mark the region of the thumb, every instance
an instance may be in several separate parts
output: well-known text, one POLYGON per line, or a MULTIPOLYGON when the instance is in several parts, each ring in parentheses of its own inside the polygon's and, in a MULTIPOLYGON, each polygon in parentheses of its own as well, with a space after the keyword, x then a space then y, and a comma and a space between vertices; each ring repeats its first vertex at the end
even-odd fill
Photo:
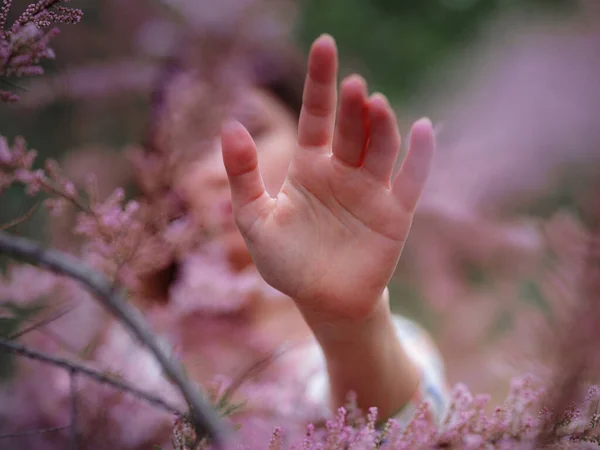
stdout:
POLYGON ((224 125, 221 132, 222 155, 230 186, 233 211, 241 231, 248 229, 264 209, 262 207, 270 198, 265 188, 258 166, 258 156, 255 144, 249 133, 243 125, 236 121, 231 121, 224 125))

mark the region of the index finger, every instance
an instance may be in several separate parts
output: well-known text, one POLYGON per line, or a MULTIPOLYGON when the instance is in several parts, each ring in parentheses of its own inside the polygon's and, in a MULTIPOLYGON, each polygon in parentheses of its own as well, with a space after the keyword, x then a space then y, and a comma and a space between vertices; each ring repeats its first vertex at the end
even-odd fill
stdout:
POLYGON ((330 144, 332 140, 335 120, 337 97, 337 68, 338 64, 337 51, 334 39, 328 35, 322 35, 313 44, 309 55, 308 68, 303 95, 303 102, 299 120, 298 133, 298 145, 303 148, 324 148, 330 144))

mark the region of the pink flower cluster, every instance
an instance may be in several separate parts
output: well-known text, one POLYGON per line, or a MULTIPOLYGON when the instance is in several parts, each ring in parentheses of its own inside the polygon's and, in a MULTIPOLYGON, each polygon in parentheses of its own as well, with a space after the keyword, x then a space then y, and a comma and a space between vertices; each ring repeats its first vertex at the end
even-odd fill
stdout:
POLYGON ((22 183, 28 186, 28 194, 34 194, 38 189, 38 179, 42 177, 42 172, 31 170, 37 154, 36 150, 28 150, 24 139, 19 137, 14 142, 12 147, 9 146, 7 141, 4 137, 0 136, 0 193, 16 182, 22 183))
MULTIPOLYGON (((488 414, 485 407, 489 399, 487 395, 472 395, 465 385, 457 384, 453 390, 451 404, 441 424, 433 423, 427 411, 427 403, 422 404, 411 421, 404 426, 392 419, 383 424, 378 424, 377 409, 372 407, 365 416, 351 404, 339 409, 335 417, 319 425, 309 424, 303 436, 289 435, 284 425, 275 427, 269 442, 246 442, 238 447, 243 449, 296 450, 329 450, 340 449, 363 450, 419 450, 442 449, 483 450, 530 450, 542 448, 565 449, 600 449, 597 426, 600 419, 598 404, 600 400, 600 388, 591 385, 584 400, 561 415, 560 420, 549 427, 547 421, 551 414, 549 410, 540 406, 547 398, 541 382, 531 375, 513 379, 510 392, 504 404, 488 414)), ((183 417, 175 422, 173 443, 176 450, 195 450, 209 448, 205 441, 196 442, 193 430, 183 417)))
POLYGON ((44 169, 33 169, 37 154, 36 150, 28 150, 24 139, 17 136, 11 148, 4 137, 0 136, 0 192, 15 183, 24 185, 27 195, 34 196, 44 192, 48 197, 43 202, 52 214, 59 216, 71 207, 75 208, 77 212, 75 234, 84 240, 82 251, 84 260, 112 278, 119 279, 121 271, 136 252, 143 230, 143 223, 139 220, 140 205, 135 201, 125 202, 123 189, 119 188, 101 202, 98 198, 94 177, 87 178, 82 192, 62 171, 57 162, 53 160, 45 160, 44 169))
MULTIPOLYGON (((16 183, 24 185, 28 195, 33 196, 43 191, 50 194, 54 194, 66 200, 77 202, 78 198, 75 186, 61 174, 57 163, 52 160, 45 160, 45 170, 33 168, 37 155, 37 151, 33 149, 28 149, 24 138, 16 137, 11 147, 5 138, 0 135, 0 175, 0 194, 5 189, 16 183)), ((55 203, 47 203, 52 207, 55 203)))
MULTIPOLYGON (((49 46, 50 40, 58 34, 58 28, 47 29, 51 24, 66 23, 71 24, 78 23, 81 19, 83 14, 81 10, 58 5, 65 0, 40 0, 29 5, 26 9, 15 21, 8 30, 4 30, 12 0, 3 0, 0 9, 0 78, 17 77, 39 75, 44 72, 39 63, 44 59, 53 59, 55 55, 53 50, 49 46)), ((0 90, 0 102, 15 102, 20 98, 11 91, 0 90)))

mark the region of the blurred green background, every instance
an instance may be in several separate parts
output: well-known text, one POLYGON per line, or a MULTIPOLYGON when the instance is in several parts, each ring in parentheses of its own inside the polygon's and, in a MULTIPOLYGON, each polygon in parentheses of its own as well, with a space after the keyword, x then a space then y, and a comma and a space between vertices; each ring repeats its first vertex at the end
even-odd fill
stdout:
POLYGON ((398 102, 409 101, 416 97, 423 86, 421 81, 442 69, 455 55, 457 51, 476 44, 490 22, 499 16, 511 13, 532 17, 543 12, 562 15, 573 11, 573 2, 558 0, 428 0, 424 1, 364 0, 330 0, 325 2, 310 0, 302 3, 298 33, 300 40, 305 47, 320 33, 327 32, 336 36, 342 57, 365 72, 375 88, 384 92, 398 102))
MULTIPOLYGON (((343 68, 364 73, 373 89, 386 93, 400 108, 410 105, 415 113, 422 113, 418 103, 424 87, 434 78, 437 86, 445 86, 444 70, 457 54, 477 44, 489 23, 499 16, 513 13, 534 17, 542 13, 563 15, 573 13, 575 3, 567 0, 434 0, 419 1, 363 0, 308 0, 298 3, 296 26, 292 34, 304 52, 315 37, 324 31, 334 35, 338 42, 343 68)), ((116 152, 126 144, 138 142, 142 136, 147 117, 149 93, 147 89, 134 89, 115 95, 65 99, 60 97, 42 104, 25 107, 15 104, 0 104, 0 134, 11 140, 18 135, 25 136, 31 148, 37 149, 42 157, 57 157, 73 149, 91 145, 105 145, 116 152)), ((64 26, 54 44, 58 59, 45 63, 48 76, 83 67, 98 66, 95 75, 101 80, 105 71, 114 76, 108 67, 114 62, 137 61, 144 65, 155 66, 159 60, 139 54, 140 29, 169 12, 159 0, 121 1, 73 1, 72 6, 83 8, 85 15, 81 24, 64 26)), ((0 224, 29 209, 31 202, 23 197, 18 189, 13 189, 1 195, 0 224)), ((42 213, 13 231, 40 236, 42 213)), ((29 80, 0 80, 7 89, 6 81, 15 82, 22 87, 16 91, 27 96, 29 80)), ((15 1, 12 7, 11 18, 23 10, 28 1, 15 1)))

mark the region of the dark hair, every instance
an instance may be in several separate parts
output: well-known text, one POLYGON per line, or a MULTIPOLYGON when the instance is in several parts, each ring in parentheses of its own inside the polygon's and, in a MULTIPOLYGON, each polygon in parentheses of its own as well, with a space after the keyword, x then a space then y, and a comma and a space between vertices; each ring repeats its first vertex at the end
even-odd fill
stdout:
MULTIPOLYGON (((252 85, 264 88, 276 97, 298 118, 302 107, 302 98, 306 69, 304 61, 299 52, 290 45, 274 45, 270 43, 257 44, 253 43, 242 48, 240 60, 242 59, 241 69, 252 85)), ((147 131, 143 146, 147 152, 153 153, 159 151, 155 146, 156 142, 155 138, 159 128, 159 123, 162 119, 167 101, 169 86, 176 77, 190 69, 187 59, 190 55, 188 43, 184 39, 176 46, 177 51, 166 61, 159 73, 150 96, 150 107, 147 131)), ((209 66, 219 62, 205 60, 200 62, 209 66)), ((198 56, 193 54, 192 59, 198 56)))
POLYGON ((251 64, 250 69, 254 78, 255 84, 264 88, 276 96, 284 104, 299 118, 301 108, 304 82, 306 70, 304 61, 296 50, 288 47, 286 48, 264 48, 250 54, 251 64))

